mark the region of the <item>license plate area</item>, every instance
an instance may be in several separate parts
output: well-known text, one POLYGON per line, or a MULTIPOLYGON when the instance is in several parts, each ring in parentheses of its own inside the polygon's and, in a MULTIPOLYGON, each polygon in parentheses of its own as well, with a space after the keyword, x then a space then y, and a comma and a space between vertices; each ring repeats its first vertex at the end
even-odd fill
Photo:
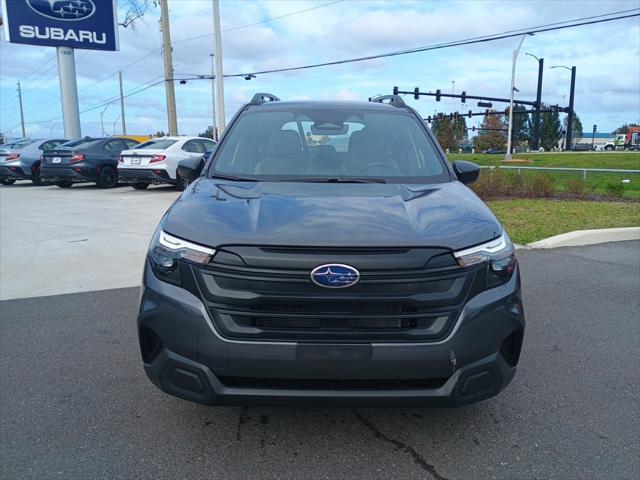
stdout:
POLYGON ((139 158, 131 158, 130 161, 132 165, 140 165, 141 163, 141 159, 139 158))
POLYGON ((61 163, 61 157, 53 157, 52 159, 52 163, 61 163))

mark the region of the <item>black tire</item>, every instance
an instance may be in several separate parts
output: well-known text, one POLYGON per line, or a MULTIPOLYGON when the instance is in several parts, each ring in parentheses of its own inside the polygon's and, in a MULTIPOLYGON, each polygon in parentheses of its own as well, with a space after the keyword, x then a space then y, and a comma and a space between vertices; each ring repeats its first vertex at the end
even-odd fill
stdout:
POLYGON ((5 178, 1 178, 0 180, 0 184, 5 185, 11 185, 15 183, 16 181, 16 179, 5 178))
POLYGON ((176 172, 176 182, 175 187, 177 191, 184 191, 188 185, 188 182, 182 178, 179 174, 179 172, 176 172))
POLYGON ((118 183, 118 179, 116 170, 112 167, 108 166, 105 166, 101 168, 96 184, 101 188, 105 189, 114 188, 118 183))
POLYGON ((137 190, 144 190, 148 188, 149 187, 149 183, 139 182, 141 183, 135 183, 131 185, 132 187, 133 188, 137 190))
POLYGON ((60 181, 56 182, 56 185, 61 188, 70 188, 73 184, 73 182, 62 180, 64 181, 60 181))
POLYGON ((605 145, 604 150, 609 151, 615 150, 614 149, 614 148, 610 146, 606 146, 605 145))
POLYGON ((32 171, 32 180, 33 184, 39 186, 43 185, 43 183, 40 176, 40 164, 36 164, 38 165, 35 165, 32 171))

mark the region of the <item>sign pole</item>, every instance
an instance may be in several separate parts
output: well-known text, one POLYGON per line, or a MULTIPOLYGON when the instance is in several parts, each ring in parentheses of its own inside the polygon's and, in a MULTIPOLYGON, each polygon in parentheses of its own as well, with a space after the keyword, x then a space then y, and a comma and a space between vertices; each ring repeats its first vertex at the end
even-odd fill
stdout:
POLYGON ((76 139, 81 138, 81 132, 79 110, 74 54, 74 49, 67 47, 56 47, 62 107, 65 139, 76 139))

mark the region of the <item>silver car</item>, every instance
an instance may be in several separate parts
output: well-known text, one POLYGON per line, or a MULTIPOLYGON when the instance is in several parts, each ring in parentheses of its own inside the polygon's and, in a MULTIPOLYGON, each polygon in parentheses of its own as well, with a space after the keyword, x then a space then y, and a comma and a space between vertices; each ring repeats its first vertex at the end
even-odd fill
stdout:
POLYGON ((26 139, 11 143, 6 146, 0 145, 0 184, 5 185, 11 185, 18 180, 30 180, 37 185, 41 185, 40 174, 40 169, 41 157, 44 150, 50 149, 67 142, 69 140, 56 138, 50 139, 26 139))

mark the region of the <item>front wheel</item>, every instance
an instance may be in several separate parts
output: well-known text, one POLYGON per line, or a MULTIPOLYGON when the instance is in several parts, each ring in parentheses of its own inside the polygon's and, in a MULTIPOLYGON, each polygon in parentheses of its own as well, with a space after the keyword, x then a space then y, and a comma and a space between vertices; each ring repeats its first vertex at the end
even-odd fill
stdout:
POLYGON ((604 147, 604 150, 609 151, 611 151, 615 148, 612 146, 608 145, 604 147))
POLYGON ((16 179, 15 179, 4 178, 0 179, 0 184, 5 185, 11 185, 15 183, 16 181, 16 179))
POLYGON ((102 167, 98 176, 97 184, 100 188, 107 189, 115 187, 117 184, 117 173, 115 169, 109 166, 104 166, 106 167, 102 167))
POLYGON ((56 182, 56 185, 61 188, 70 188, 73 184, 72 182, 62 180, 64 181, 60 181, 56 182))
POLYGON ((137 190, 144 190, 148 188, 149 187, 149 183, 139 182, 141 183, 138 183, 132 184, 132 187, 137 190))

